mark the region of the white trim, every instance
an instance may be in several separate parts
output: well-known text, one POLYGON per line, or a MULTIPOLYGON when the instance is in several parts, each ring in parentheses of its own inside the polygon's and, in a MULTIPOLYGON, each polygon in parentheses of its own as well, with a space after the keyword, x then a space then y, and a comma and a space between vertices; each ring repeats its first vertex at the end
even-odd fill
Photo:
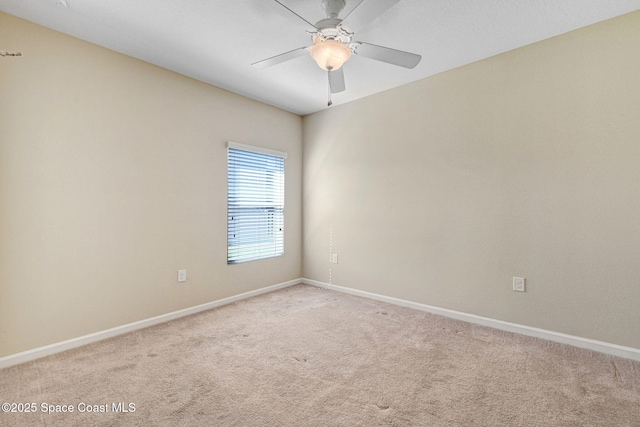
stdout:
POLYGON ((258 153, 279 157, 286 159, 288 155, 286 152, 277 151, 261 147, 259 147, 228 141, 227 144, 227 148, 229 148, 258 153))
POLYGON ((31 361, 40 358, 72 349, 109 338, 145 328, 193 314, 208 310, 262 294, 302 283, 302 279, 295 279, 289 281, 236 295, 207 303, 192 307, 172 312, 135 322, 79 337, 37 348, 14 354, 0 358, 0 369, 31 361))
POLYGON ((359 296, 418 310, 488 327, 542 339, 620 357, 640 361, 640 349, 633 348, 566 334, 518 324, 503 321, 428 305, 401 299, 335 285, 304 278, 301 283, 318 287, 334 290, 353 295, 359 296))
POLYGON ((310 279, 296 279, 196 306, 98 332, 7 356, 0 358, 0 369, 6 368, 116 336, 204 311, 263 294, 302 283, 308 285, 324 288, 435 314, 497 329, 512 332, 587 349, 611 355, 640 361, 640 349, 613 344, 565 334, 465 313, 363 291, 330 284, 310 279))

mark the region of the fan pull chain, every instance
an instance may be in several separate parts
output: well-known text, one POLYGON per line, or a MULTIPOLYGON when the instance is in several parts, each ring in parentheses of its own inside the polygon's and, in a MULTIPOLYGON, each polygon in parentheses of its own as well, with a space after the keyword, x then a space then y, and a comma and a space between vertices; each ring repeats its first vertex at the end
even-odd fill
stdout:
POLYGON ((327 74, 328 78, 328 104, 326 105, 330 106, 332 105, 331 94, 331 70, 328 70, 327 74))

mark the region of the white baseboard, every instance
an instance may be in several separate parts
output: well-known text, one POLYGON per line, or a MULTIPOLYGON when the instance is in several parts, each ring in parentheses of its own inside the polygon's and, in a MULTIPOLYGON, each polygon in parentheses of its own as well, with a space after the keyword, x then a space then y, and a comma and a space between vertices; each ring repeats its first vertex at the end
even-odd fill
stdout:
POLYGON ((293 280, 247 292, 196 306, 176 311, 109 329, 60 342, 14 354, 0 358, 0 369, 31 361, 40 358, 120 335, 204 311, 273 291, 302 283, 302 278, 293 280))
POLYGON ((196 306, 113 328, 64 341, 14 354, 0 358, 0 369, 9 367, 113 337, 211 309, 301 283, 318 287, 325 288, 435 314, 493 328, 548 340, 634 360, 640 361, 640 349, 632 348, 527 326, 474 315, 414 302, 330 284, 304 278, 289 281, 196 306))
POLYGON ((309 279, 303 278, 301 283, 334 290, 418 310, 480 325, 528 336, 535 337, 611 355, 640 361, 640 349, 633 348, 570 335, 523 325, 503 321, 432 306, 359 290, 334 285, 309 279))

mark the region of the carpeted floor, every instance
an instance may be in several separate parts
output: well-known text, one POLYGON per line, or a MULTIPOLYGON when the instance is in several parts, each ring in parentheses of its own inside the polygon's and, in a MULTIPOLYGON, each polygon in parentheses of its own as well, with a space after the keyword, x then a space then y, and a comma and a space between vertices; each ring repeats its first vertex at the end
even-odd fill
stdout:
POLYGON ((640 363, 536 339, 525 337, 324 289, 299 285, 0 371, 0 402, 16 403, 14 409, 35 410, 29 413, 0 412, 0 425, 17 426, 480 426, 640 426, 640 363), (46 413, 65 409, 62 405, 71 405, 73 412, 46 413))

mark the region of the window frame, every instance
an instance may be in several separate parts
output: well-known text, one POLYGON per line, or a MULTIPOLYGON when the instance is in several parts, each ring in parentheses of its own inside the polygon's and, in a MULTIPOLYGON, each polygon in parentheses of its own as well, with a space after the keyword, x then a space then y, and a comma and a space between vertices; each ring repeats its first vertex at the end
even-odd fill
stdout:
POLYGON ((229 141, 227 145, 227 264, 231 265, 263 259, 284 256, 285 174, 287 153, 229 141))

